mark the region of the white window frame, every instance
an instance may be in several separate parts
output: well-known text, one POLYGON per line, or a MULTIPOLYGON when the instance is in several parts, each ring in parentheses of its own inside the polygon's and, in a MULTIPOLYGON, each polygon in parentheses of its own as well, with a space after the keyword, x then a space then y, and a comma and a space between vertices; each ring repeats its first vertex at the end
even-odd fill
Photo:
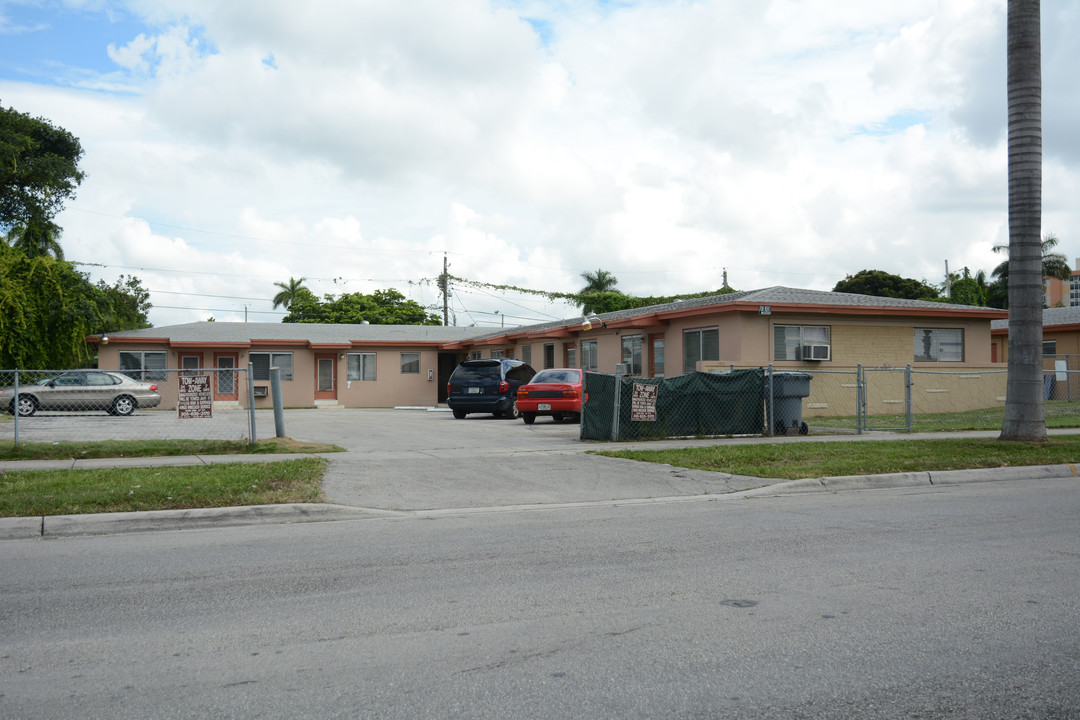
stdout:
POLYGON ((400 368, 401 374, 420 374, 420 352, 400 352, 401 360, 400 368))
POLYGON ((167 366, 167 351, 135 351, 121 350, 118 354, 119 371, 136 380, 147 382, 148 381, 164 382, 168 379, 167 366), (148 367, 147 357, 152 357, 154 362, 148 367), (124 361, 126 356, 130 362, 126 368, 124 361), (131 364, 130 360, 137 360, 137 367, 131 364))
POLYGON ((555 345, 551 343, 543 345, 543 369, 555 368, 555 345))
POLYGON ((719 360, 719 330, 717 326, 709 327, 688 329, 683 331, 683 370, 685 375, 696 371, 696 363, 702 361, 712 361, 719 360), (715 353, 707 352, 713 348, 706 348, 705 337, 706 333, 711 334, 715 333, 716 339, 715 353), (696 343, 696 351, 693 356, 697 358, 692 360, 690 350, 696 343), (714 353, 716 357, 706 357, 714 353), (690 342, 693 337, 695 342, 690 342))
POLYGON ((250 351, 247 358, 252 364, 254 381, 270 381, 270 368, 278 367, 280 371, 280 380, 285 381, 293 381, 293 353, 278 351, 250 351))
POLYGON ((913 354, 915 362, 964 362, 964 332, 962 328, 933 328, 915 327, 913 333, 913 354))
POLYGON ((581 368, 586 371, 591 372, 597 372, 599 367, 598 362, 598 342, 595 340, 581 340, 581 368))
POLYGON ((627 366, 627 374, 634 376, 641 376, 643 372, 644 339, 642 335, 628 335, 621 338, 621 363, 627 366))
POLYGON ((804 345, 824 345, 830 348, 829 354, 831 358, 831 326, 807 325, 789 325, 775 324, 773 328, 773 337, 774 347, 773 360, 778 361, 803 361, 802 352, 804 345), (782 342, 777 338, 782 330, 784 337, 782 342))
POLYGON ((377 354, 374 352, 351 352, 347 354, 347 380, 352 381, 377 381, 377 354), (357 366, 354 373, 354 364, 357 366))

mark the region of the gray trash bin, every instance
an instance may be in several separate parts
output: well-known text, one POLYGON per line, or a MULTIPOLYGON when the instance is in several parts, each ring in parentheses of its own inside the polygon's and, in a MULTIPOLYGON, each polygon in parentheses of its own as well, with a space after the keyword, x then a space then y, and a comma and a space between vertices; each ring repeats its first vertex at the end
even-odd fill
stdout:
POLYGON ((772 395, 770 404, 768 375, 764 387, 767 417, 772 419, 775 434, 787 434, 793 432, 806 435, 809 429, 806 423, 802 421, 802 399, 810 395, 810 382, 813 377, 810 373, 795 371, 772 372, 772 395))

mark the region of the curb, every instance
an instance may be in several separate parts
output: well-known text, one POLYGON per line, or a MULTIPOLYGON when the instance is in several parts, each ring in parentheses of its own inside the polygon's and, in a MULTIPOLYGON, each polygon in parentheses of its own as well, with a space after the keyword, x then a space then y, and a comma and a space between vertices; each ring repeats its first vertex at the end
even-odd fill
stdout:
POLYGON ((873 475, 863 475, 798 479, 738 493, 742 497, 773 496, 816 492, 927 487, 982 482, 1015 480, 1037 478, 1080 478, 1080 471, 1075 464, 1043 466, 1024 466, 978 469, 910 472, 873 475))
POLYGON ((399 515, 395 512, 360 508, 324 503, 315 504, 295 503, 291 504, 107 513, 5 518, 0 518, 0 540, 83 535, 94 535, 149 531, 198 529, 212 527, 340 521, 399 515))

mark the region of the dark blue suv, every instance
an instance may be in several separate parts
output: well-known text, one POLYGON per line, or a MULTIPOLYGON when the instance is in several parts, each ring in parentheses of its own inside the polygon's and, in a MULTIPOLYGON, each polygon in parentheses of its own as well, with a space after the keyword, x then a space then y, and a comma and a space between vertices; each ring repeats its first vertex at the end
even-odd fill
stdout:
POLYGON ((494 359, 467 360, 459 364, 450 377, 447 388, 447 404, 452 410, 455 418, 462 419, 469 413, 491 413, 496 417, 507 417, 513 420, 521 416, 516 404, 517 389, 529 382, 535 374, 535 369, 520 360, 494 359))

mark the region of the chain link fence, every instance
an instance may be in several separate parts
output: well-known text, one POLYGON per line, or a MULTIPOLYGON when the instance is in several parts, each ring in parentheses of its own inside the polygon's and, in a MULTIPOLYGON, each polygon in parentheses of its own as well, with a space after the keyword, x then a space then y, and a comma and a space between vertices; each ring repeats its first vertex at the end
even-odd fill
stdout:
MULTIPOLYGON (((1001 429, 1004 417, 1007 370, 993 368, 958 371, 915 370, 910 367, 858 367, 848 370, 779 370, 772 368, 733 368, 693 373, 672 379, 630 378, 615 374, 585 373, 586 400, 582 415, 581 438, 585 440, 642 440, 672 437, 697 437, 739 435, 842 434, 889 431, 922 432, 1001 429)), ((1080 366, 1080 356, 1072 356, 1065 364, 1050 356, 1044 378, 1044 412, 1048 428, 1080 427, 1080 369, 1070 369, 1073 364, 1080 366)))
POLYGON ((253 389, 248 370, 243 368, 208 368, 195 370, 154 369, 150 370, 0 370, 0 442, 77 442, 82 441, 195 439, 253 441, 255 417, 252 408, 253 389))

